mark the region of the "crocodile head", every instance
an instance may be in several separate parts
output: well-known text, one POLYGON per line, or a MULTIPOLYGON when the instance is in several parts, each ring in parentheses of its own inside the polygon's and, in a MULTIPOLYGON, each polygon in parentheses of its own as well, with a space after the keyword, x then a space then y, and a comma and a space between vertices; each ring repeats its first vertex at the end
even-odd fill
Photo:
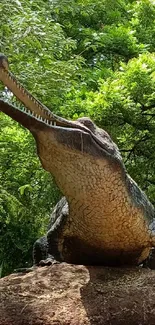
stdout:
POLYGON ((105 131, 99 128, 88 118, 80 118, 75 121, 70 121, 55 115, 35 98, 20 84, 9 70, 7 58, 1 54, 0 57, 0 79, 24 105, 23 109, 16 108, 13 106, 1 100, 0 103, 0 110, 8 115, 28 129, 33 135, 36 141, 38 154, 44 168, 55 176, 56 181, 63 193, 68 198, 83 195, 86 193, 94 191, 98 183, 104 183, 104 176, 102 172, 102 166, 109 168, 115 173, 119 166, 121 161, 121 157, 118 148, 105 131), (100 170, 99 175, 97 181, 97 170, 100 170))

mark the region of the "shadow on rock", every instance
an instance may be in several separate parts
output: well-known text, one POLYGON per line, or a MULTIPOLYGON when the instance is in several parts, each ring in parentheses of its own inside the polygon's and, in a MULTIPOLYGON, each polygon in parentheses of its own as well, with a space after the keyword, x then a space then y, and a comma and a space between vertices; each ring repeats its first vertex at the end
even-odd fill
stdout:
POLYGON ((81 298, 89 320, 91 325, 155 325, 155 271, 138 268, 123 269, 96 267, 87 267, 90 275, 90 281, 81 288, 81 298))

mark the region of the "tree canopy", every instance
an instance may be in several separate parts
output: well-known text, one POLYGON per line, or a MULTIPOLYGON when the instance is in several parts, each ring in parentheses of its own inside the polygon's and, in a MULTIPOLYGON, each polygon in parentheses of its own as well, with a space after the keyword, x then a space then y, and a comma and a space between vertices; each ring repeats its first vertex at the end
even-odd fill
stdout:
MULTIPOLYGON (((83 116, 89 116, 101 127, 107 130, 118 145, 123 156, 127 171, 147 194, 153 203, 155 203, 155 103, 155 1, 151 0, 134 1, 120 0, 115 1, 109 0, 98 1, 86 0, 36 0, 5 0, 0 3, 1 24, 0 29, 0 51, 9 57, 11 70, 30 92, 54 112, 62 116, 73 119, 83 116)), ((31 258, 32 245, 37 238, 45 232, 51 210, 53 206, 61 195, 55 185, 50 175, 43 170, 37 157, 34 141, 28 132, 8 117, 1 113, 0 118, 1 131, 0 136, 0 145, 1 149, 0 164, 0 262, 3 267, 2 274, 7 274, 17 267, 32 263, 31 258)), ((11 93, 0 84, 0 96, 16 105, 21 105, 11 93)))

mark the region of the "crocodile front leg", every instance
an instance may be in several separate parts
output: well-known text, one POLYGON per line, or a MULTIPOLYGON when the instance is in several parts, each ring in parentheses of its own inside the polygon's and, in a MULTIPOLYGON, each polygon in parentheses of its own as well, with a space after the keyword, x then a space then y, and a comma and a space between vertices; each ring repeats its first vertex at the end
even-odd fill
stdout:
POLYGON ((67 202, 65 197, 63 197, 57 204, 53 210, 51 217, 49 228, 49 229, 46 235, 37 240, 34 244, 33 251, 33 264, 39 266, 43 266, 53 264, 57 262, 61 262, 62 261, 61 254, 58 249, 58 243, 61 231, 62 231, 69 213, 68 203, 67 202))

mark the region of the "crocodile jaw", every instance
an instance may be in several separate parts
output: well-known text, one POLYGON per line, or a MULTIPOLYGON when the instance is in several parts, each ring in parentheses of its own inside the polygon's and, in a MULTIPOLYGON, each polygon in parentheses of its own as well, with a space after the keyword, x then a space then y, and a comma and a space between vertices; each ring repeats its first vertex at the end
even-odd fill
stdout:
MULTIPOLYGON (((53 174, 52 168, 54 159, 53 149, 56 148, 61 158, 62 152, 65 151, 67 156, 71 156, 74 152, 74 159, 79 159, 79 157, 84 155, 91 156, 94 162, 97 158, 103 160, 109 160, 109 163, 113 164, 113 159, 116 165, 120 164, 121 158, 117 146, 113 143, 108 134, 104 130, 101 138, 91 129, 95 128, 94 124, 87 121, 87 125, 91 123, 91 128, 83 124, 79 121, 72 122, 53 114, 48 108, 43 105, 26 90, 16 79, 8 69, 8 63, 7 59, 4 55, 0 55, 0 78, 2 81, 16 96, 27 108, 22 109, 18 109, 1 101, 1 110, 10 116, 25 127, 28 128, 35 138, 37 144, 38 154, 45 169, 53 174)), ((74 165, 74 160, 72 162, 74 165)))

